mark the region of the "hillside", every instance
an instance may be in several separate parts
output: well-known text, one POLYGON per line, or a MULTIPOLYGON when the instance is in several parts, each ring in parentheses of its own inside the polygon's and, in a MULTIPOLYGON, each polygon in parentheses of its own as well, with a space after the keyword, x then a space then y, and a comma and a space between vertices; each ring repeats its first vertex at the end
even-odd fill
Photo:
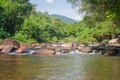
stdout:
POLYGON ((77 21, 68 17, 59 15, 57 14, 51 14, 50 17, 52 17, 57 18, 66 23, 73 23, 77 22, 77 21))

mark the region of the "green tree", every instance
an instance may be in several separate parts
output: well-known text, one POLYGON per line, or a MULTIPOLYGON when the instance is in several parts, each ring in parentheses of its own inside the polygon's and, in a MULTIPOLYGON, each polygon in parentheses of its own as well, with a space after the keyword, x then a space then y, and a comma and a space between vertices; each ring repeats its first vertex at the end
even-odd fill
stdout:
POLYGON ((4 10, 4 13, 3 11, 5 21, 4 25, 3 30, 7 32, 11 35, 14 35, 16 31, 19 31, 21 25, 24 21, 24 20, 26 17, 26 15, 27 17, 32 9, 32 5, 27 1, 29 0, 21 0, 23 1, 19 0, 11 0, 7 1, 9 0, 3 0, 5 1, 1 1, 0 3, 4 10))
MULTIPOLYGON (((91 35, 91 37, 92 37, 96 39, 96 40, 100 42, 105 39, 110 39, 114 36, 116 35, 119 36, 120 34, 119 27, 120 29, 120 13, 119 15, 120 9, 120 1, 118 0, 66 0, 69 2, 73 5, 73 7, 77 8, 79 13, 83 13, 85 14, 84 16, 83 23, 85 23, 80 26, 85 27, 85 30, 82 31, 83 34, 87 34, 89 38, 89 35, 91 35), (94 32, 89 32, 92 31, 94 32), (88 32, 87 30, 88 28, 88 32)), ((78 32, 78 34, 77 35, 81 33, 82 32, 78 32)))

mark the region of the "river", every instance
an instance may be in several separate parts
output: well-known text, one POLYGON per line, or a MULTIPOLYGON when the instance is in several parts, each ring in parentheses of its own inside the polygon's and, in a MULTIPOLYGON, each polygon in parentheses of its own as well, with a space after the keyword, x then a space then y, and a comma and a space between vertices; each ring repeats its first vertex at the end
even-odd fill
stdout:
POLYGON ((0 80, 120 80, 120 57, 111 57, 99 55, 89 54, 58 54, 53 56, 49 56, 31 55, 21 55, 23 56, 17 55, 6 55, 0 54, 0 80))

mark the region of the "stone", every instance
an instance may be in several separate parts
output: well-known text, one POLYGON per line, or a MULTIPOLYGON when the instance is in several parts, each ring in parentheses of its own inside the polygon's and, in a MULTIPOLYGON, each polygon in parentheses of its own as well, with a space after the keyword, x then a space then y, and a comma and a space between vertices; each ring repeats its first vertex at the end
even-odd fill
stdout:
POLYGON ((72 48, 74 46, 73 43, 62 43, 61 42, 60 47, 65 48, 72 48))
POLYGON ((80 51, 84 53, 88 53, 92 52, 92 48, 88 46, 84 46, 76 48, 79 50, 77 51, 80 51))
POLYGON ((33 54, 42 55, 51 55, 55 54, 55 51, 53 50, 45 49, 41 49, 39 50, 38 50, 34 52, 33 53, 33 54))
POLYGON ((70 53, 70 50, 68 49, 61 49, 60 52, 63 53, 70 53))
POLYGON ((27 46, 20 46, 20 48, 19 48, 14 52, 18 54, 25 53, 27 49, 27 46))
POLYGON ((118 40, 120 39, 116 38, 111 40, 107 43, 111 44, 115 44, 119 43, 118 40))
POLYGON ((3 53, 5 54, 15 51, 13 50, 17 50, 12 46, 14 45, 6 45, 2 47, 1 53, 3 53))
POLYGON ((1 44, 4 45, 12 45, 14 48, 18 49, 20 47, 20 43, 18 41, 8 38, 7 38, 3 40, 1 44))

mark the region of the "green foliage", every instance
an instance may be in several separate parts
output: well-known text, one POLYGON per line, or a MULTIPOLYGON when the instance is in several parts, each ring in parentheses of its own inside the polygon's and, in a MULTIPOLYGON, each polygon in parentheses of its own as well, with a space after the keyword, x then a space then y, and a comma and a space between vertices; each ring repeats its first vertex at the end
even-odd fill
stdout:
POLYGON ((108 41, 108 39, 104 39, 102 42, 102 43, 107 44, 108 44, 109 39, 108 41))
POLYGON ((0 39, 2 39, 10 37, 10 34, 6 32, 1 29, 0 30, 0 39))
POLYGON ((9 37, 13 38, 21 42, 26 43, 46 42, 54 42, 59 41, 65 39, 69 41, 72 41, 72 38, 75 38, 76 35, 75 34, 77 31, 73 26, 72 24, 67 24, 63 22, 59 19, 55 18, 50 18, 48 12, 45 12, 43 13, 35 11, 33 4, 29 3, 29 0, 4 0, 0 2, 0 38, 4 38, 9 37))
POLYGON ((69 0, 67 1, 73 5, 73 7, 77 8, 79 13, 83 13, 85 14, 84 17, 83 21, 78 24, 75 25, 82 27, 79 30, 81 31, 76 33, 76 34, 79 39, 83 41, 80 42, 87 43, 90 41, 94 41, 103 42, 105 43, 115 35, 118 37, 120 36, 120 13, 119 15, 120 11, 120 1, 116 0, 100 0, 102 1, 98 0, 69 0))
POLYGON ((28 35, 26 34, 21 33, 23 32, 19 33, 21 32, 17 33, 13 36, 15 37, 12 37, 12 38, 17 40, 18 41, 22 43, 37 43, 35 39, 31 38, 28 38, 28 35))
POLYGON ((0 3, 0 39, 5 39, 3 38, 9 37, 13 38, 23 43, 30 43, 49 42, 56 42, 60 41, 69 42, 77 42, 85 44, 88 44, 92 42, 101 42, 106 43, 114 36, 116 36, 120 38, 120 1, 112 0, 68 0, 73 6, 73 7, 77 8, 79 13, 84 13, 84 19, 80 22, 79 22, 72 24, 62 22, 60 19, 54 18, 49 17, 49 16, 48 12, 43 12, 45 13, 35 11, 35 7, 33 4, 29 3, 29 0, 2 0, 0 3))
POLYGON ((4 0, 6 1, 2 1, 0 2, 1 6, 4 10, 3 12, 4 16, 4 23, 5 21, 3 28, 3 30, 7 32, 11 35, 14 35, 17 30, 18 32, 20 28, 22 23, 24 22, 25 17, 29 15, 29 14, 32 9, 32 5, 25 0, 19 1, 21 0, 13 1, 15 0, 8 1, 4 0))
POLYGON ((65 37, 63 40, 63 42, 76 42, 77 40, 77 38, 73 36, 68 36, 70 37, 65 37))
MULTIPOLYGON (((65 36, 63 30, 63 26, 65 26, 65 24, 64 24, 59 20, 55 19, 54 21, 54 19, 50 19, 46 13, 36 12, 35 11, 33 15, 33 12, 28 18, 24 20, 24 22, 20 30, 17 34, 22 34, 24 35, 20 35, 22 39, 23 39, 27 40, 25 39, 31 40, 29 39, 35 40, 32 42, 45 42, 58 41, 58 40, 63 38, 65 36)), ((13 38, 18 39, 20 38, 16 37, 18 35, 14 35, 16 36, 13 38)))

